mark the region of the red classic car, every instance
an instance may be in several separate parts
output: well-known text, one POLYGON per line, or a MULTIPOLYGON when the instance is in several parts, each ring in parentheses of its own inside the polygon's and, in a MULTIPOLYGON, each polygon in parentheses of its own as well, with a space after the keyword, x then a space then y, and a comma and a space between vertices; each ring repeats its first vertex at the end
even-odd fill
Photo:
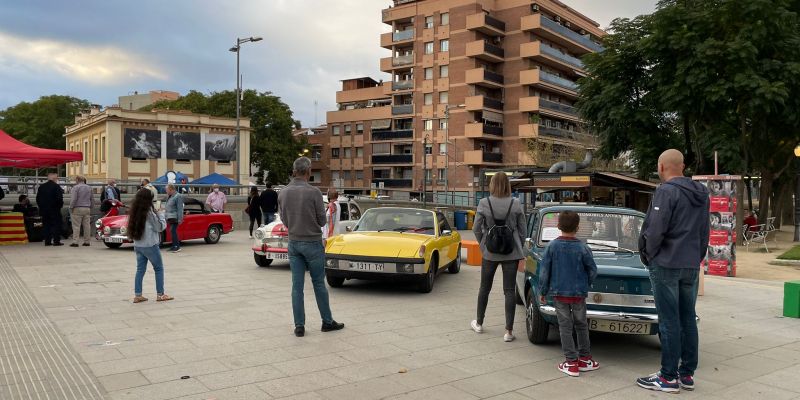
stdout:
MULTIPOLYGON (((184 197, 184 218, 178 229, 178 235, 182 241, 197 239, 204 239, 206 243, 213 244, 217 243, 223 234, 230 233, 233 229, 232 217, 225 213, 211 213, 200 200, 184 197)), ((97 239, 102 240, 108 248, 118 248, 127 243, 132 243, 126 233, 128 215, 121 215, 101 218, 96 223, 97 239)), ((171 236, 167 228, 162 234, 162 242, 166 243, 171 242, 171 236)))

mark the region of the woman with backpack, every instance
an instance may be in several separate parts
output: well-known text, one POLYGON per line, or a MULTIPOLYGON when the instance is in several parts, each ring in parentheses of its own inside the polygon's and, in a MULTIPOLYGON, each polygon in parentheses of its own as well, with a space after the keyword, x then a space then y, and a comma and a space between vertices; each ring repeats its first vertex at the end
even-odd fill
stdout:
POLYGON ((526 233, 526 220, 523 208, 520 202, 512 197, 510 181, 505 173, 499 172, 492 176, 489 186, 490 197, 481 199, 478 206, 473 227, 473 231, 480 246, 482 257, 480 290, 478 296, 477 319, 471 321, 471 327, 477 333, 482 333, 485 313, 497 266, 502 265, 503 287, 505 298, 505 328, 504 341, 509 342, 514 340, 513 327, 516 306, 515 291, 515 283, 518 266, 524 265, 524 250, 523 245, 526 233))
POLYGON ((142 284, 148 261, 153 265, 156 281, 157 302, 170 300, 174 298, 164 293, 164 284, 163 263, 160 251, 161 233, 165 230, 167 225, 164 211, 156 212, 153 201, 154 197, 150 189, 142 188, 137 192, 129 211, 127 231, 128 237, 133 240, 137 264, 137 271, 135 277, 135 286, 133 303, 139 303, 149 300, 142 296, 142 284))

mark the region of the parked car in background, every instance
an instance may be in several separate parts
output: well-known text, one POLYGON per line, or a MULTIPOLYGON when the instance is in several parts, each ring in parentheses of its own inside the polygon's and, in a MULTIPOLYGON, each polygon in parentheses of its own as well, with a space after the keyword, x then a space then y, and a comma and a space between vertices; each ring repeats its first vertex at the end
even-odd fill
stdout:
POLYGON ((447 270, 451 273, 458 273, 460 269, 460 234, 451 229, 442 212, 411 208, 384 207, 386 208, 372 208, 366 211, 351 233, 334 237, 328 240, 326 251, 326 280, 331 287, 341 287, 346 279, 388 280, 413 279, 417 281, 421 292, 428 293, 433 289, 435 278, 438 273, 447 270))
MULTIPOLYGON (((254 236, 252 248, 254 255, 254 260, 258 266, 265 267, 271 265, 274 260, 284 260, 288 261, 288 232, 281 221, 280 216, 276 214, 276 219, 271 223, 260 227, 254 230, 253 237, 254 236)), ((336 231, 342 232, 346 232, 352 229, 361 216, 362 211, 359 205, 353 199, 341 196, 337 200, 340 211, 340 221, 336 231)), ((323 196, 324 203, 327 207, 327 196, 323 196)))
POLYGON ((658 319, 649 273, 640 260, 637 242, 645 215, 632 209, 581 205, 560 205, 534 209, 528 220, 528 238, 526 242, 526 269, 518 273, 516 286, 518 302, 526 307, 526 329, 529 340, 537 344, 544 343, 547 339, 550 326, 558 324, 552 298, 548 297, 546 303, 540 303, 538 291, 538 265, 541 261, 548 242, 558 237, 560 233, 557 227, 558 213, 567 210, 577 212, 581 218, 577 237, 591 248, 598 270, 598 275, 591 287, 587 300, 587 315, 590 330, 633 335, 654 335, 658 333, 658 319))
MULTIPOLYGON (((216 244, 223 234, 227 234, 233 231, 233 223, 231 215, 224 213, 211 213, 202 201, 184 196, 184 218, 178 229, 178 237, 183 241, 198 239, 204 239, 207 244, 216 244)), ((97 238, 103 241, 108 248, 119 248, 124 244, 133 242, 127 236, 128 215, 117 215, 98 219, 96 223, 97 238)), ((172 242, 171 235, 168 228, 162 234, 162 243, 172 242)))

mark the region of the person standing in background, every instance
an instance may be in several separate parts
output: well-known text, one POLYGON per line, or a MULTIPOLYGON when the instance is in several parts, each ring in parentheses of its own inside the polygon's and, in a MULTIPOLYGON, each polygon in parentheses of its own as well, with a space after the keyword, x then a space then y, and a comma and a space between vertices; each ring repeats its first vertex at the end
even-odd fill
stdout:
POLYGON ((328 204, 326 210, 326 224, 323 228, 323 241, 341 233, 337 231, 340 219, 340 211, 338 201, 338 191, 334 188, 329 188, 327 193, 328 199, 328 204))
POLYGON ((268 224, 275 221, 275 215, 278 211, 278 193, 272 189, 272 184, 267 182, 266 189, 260 194, 260 202, 262 213, 262 221, 264 225, 268 224))
POLYGON ((207 196, 206 204, 211 208, 212 212, 222 213, 227 202, 227 198, 225 194, 221 191, 218 184, 212 184, 212 192, 207 196))
POLYGON ((252 239, 253 237, 253 229, 254 225, 258 228, 261 224, 262 218, 261 203, 258 188, 255 186, 253 186, 250 191, 247 201, 247 206, 246 211, 249 216, 250 221, 249 228, 249 238, 252 239))
POLYGON ((69 247, 78 247, 81 234, 81 228, 83 228, 83 246, 90 246, 91 231, 91 211, 94 205, 92 190, 86 183, 86 178, 82 176, 78 176, 74 179, 76 183, 71 192, 70 207, 70 212, 73 234, 73 242, 69 247))
POLYGON ((57 182, 59 176, 55 173, 47 173, 48 180, 38 188, 36 199, 37 204, 42 218, 44 235, 44 246, 62 246, 61 238, 62 226, 63 224, 61 211, 63 207, 63 190, 57 182))
POLYGON ((166 188, 168 198, 166 202, 165 213, 167 224, 169 225, 172 244, 170 251, 176 253, 181 251, 180 240, 178 232, 178 226, 182 223, 184 214, 184 200, 182 194, 178 193, 174 184, 168 184, 166 188))

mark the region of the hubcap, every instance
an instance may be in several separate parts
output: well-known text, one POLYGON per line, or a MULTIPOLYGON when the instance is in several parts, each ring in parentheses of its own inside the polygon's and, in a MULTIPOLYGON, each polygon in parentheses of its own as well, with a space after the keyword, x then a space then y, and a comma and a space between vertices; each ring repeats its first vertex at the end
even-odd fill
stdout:
POLYGON ((209 233, 209 238, 212 240, 216 240, 219 236, 219 232, 217 228, 212 228, 209 233))

